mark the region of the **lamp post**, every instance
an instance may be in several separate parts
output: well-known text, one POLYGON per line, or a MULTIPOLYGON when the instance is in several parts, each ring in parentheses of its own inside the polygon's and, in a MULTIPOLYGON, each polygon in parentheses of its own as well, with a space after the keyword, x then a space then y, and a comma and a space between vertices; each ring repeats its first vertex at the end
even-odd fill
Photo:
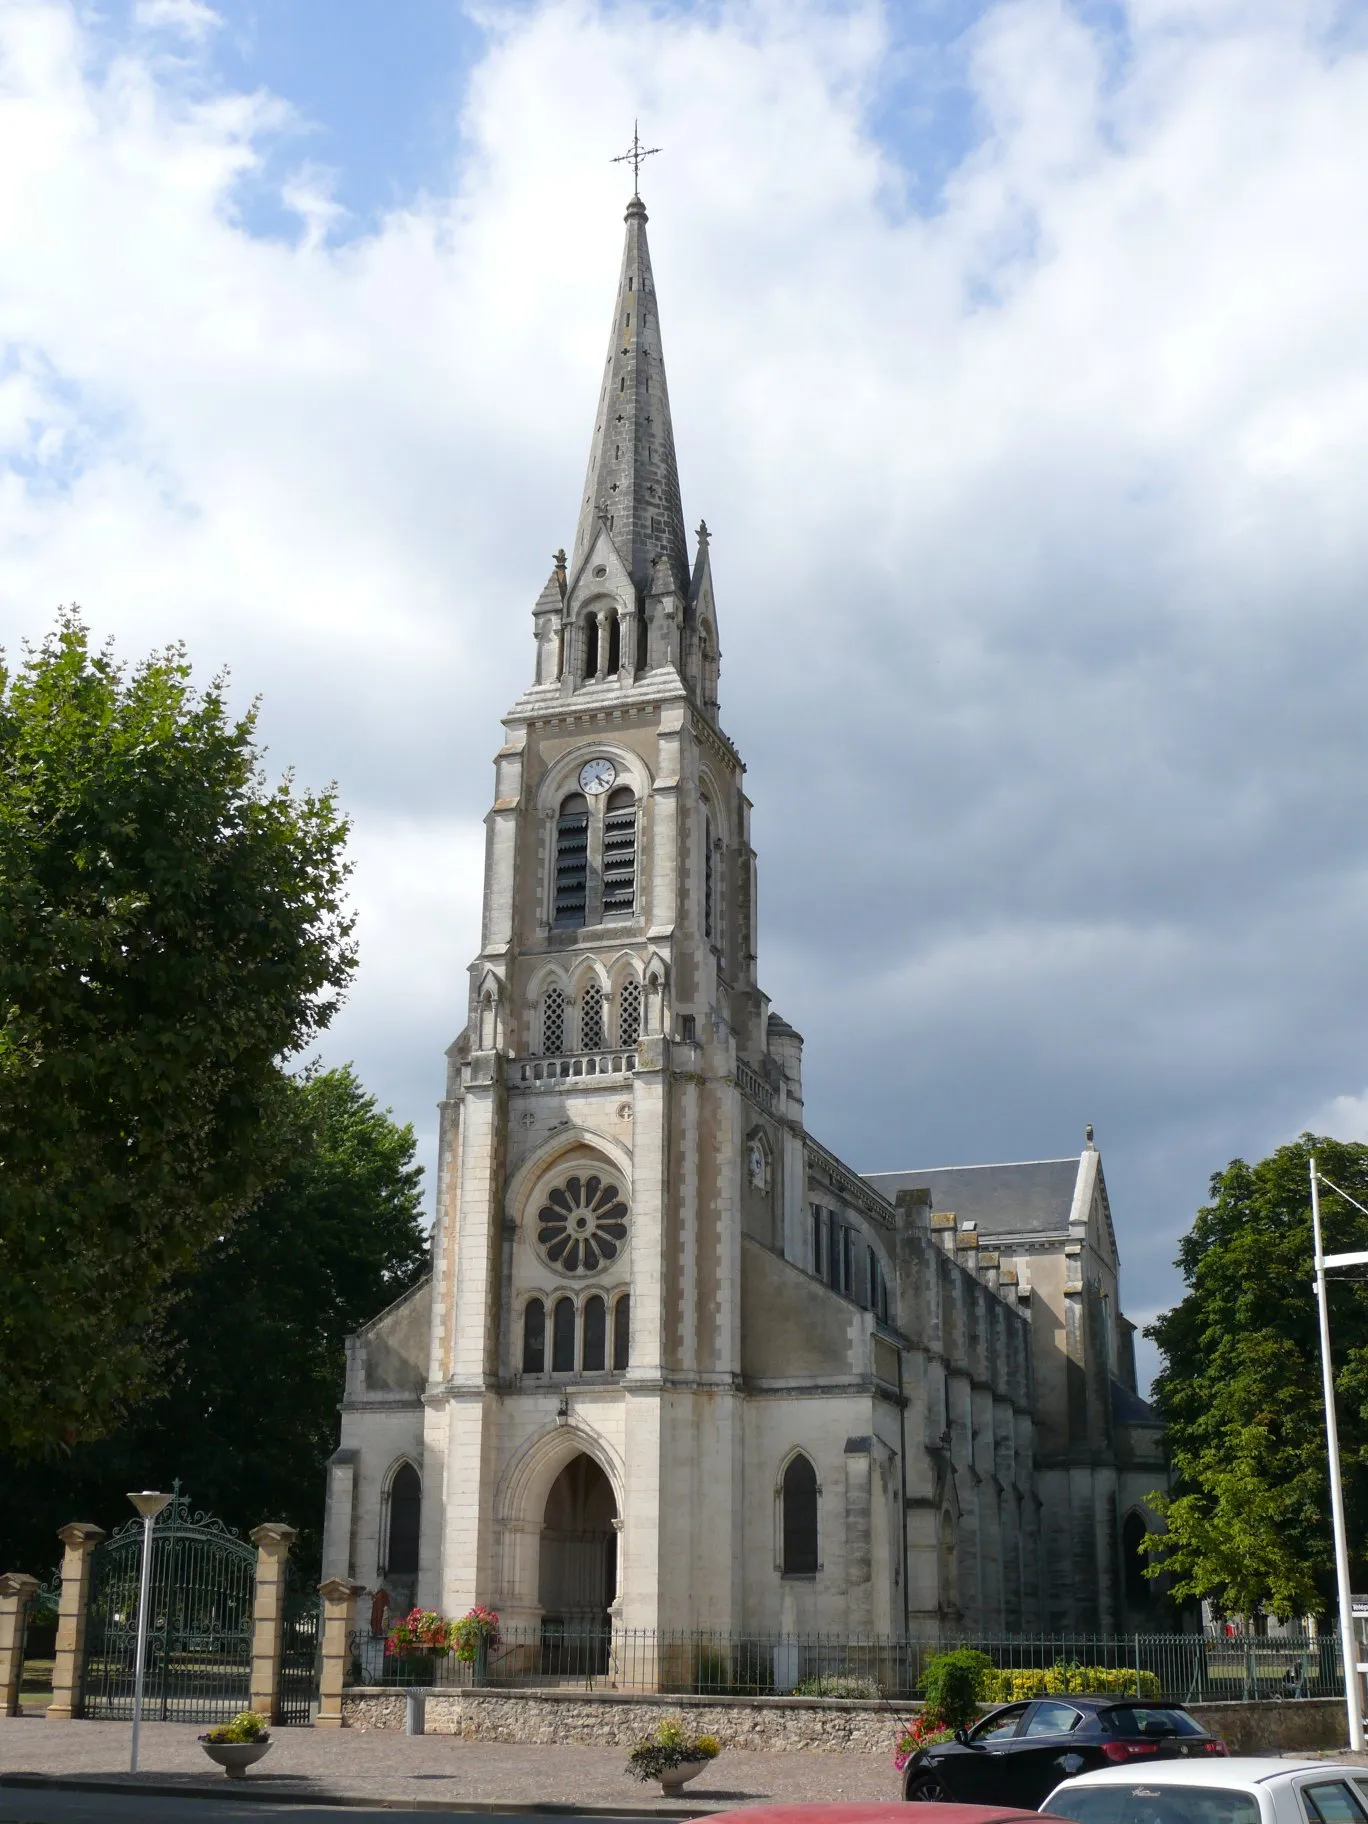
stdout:
POLYGON ((1350 1747, 1355 1752, 1364 1751, 1365 1739, 1352 1606, 1347 1536, 1340 1462, 1330 1336, 1326 1268, 1368 1264, 1368 1250, 1325 1257, 1323 1245, 1319 1196, 1319 1176, 1314 1155, 1309 1159, 1313 1223, 1316 1295, 1318 1306, 1322 1373, 1329 1469, 1341 1646, 1350 1747))
POLYGON ((152 1538, 154 1521, 172 1499, 170 1495, 154 1491, 129 1492, 128 1498, 143 1519, 144 1527, 142 1549, 136 1644, 134 1704, 130 1762, 130 1772, 137 1772, 145 1672, 147 1633, 152 1559, 152 1538))

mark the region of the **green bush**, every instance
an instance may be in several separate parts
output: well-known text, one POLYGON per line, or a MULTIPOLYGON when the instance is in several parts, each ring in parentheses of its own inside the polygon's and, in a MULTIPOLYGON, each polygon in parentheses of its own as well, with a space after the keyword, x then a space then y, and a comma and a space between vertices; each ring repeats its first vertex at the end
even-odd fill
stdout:
POLYGON ((267 1718, 248 1709, 236 1714, 229 1723, 213 1729, 199 1739, 216 1744, 236 1744, 258 1742, 269 1739, 267 1718))
POLYGON ((984 1698, 983 1688, 987 1677, 995 1670, 987 1655, 971 1649, 958 1649, 931 1657, 925 1665, 919 1687, 926 1709, 942 1726, 952 1729, 966 1727, 974 1719, 984 1698))
POLYGON ((692 1736, 685 1729, 681 1719, 667 1718, 662 1721, 652 1733, 639 1740, 630 1751, 627 1771, 642 1782, 660 1779, 673 1768, 692 1761, 712 1760, 721 1751, 718 1739, 710 1735, 692 1736))
POLYGON ((880 1687, 872 1678, 843 1675, 817 1675, 803 1680, 793 1687, 793 1695, 801 1696, 828 1697, 842 1699, 877 1700, 881 1695, 880 1687))

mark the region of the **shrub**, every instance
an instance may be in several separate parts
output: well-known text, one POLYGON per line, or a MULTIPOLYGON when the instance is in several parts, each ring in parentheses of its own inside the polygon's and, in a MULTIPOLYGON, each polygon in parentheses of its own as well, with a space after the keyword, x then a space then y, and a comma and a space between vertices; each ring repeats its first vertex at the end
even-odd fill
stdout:
POLYGON ((871 1678, 842 1675, 817 1675, 803 1680, 793 1687, 793 1694, 799 1696, 828 1697, 842 1699, 876 1700, 882 1695, 879 1685, 871 1678))
POLYGON ((953 1738, 953 1730, 939 1723, 924 1710, 913 1721, 904 1731, 895 1745, 893 1758, 895 1766, 900 1773, 919 1750, 953 1738))
MULTIPOLYGON (((991 1670, 985 1674, 981 1689, 982 1700, 989 1703, 1019 1701, 1033 1696, 1078 1693, 1112 1694, 1136 1697, 1137 1671, 1133 1668, 1106 1668, 1059 1661, 1047 1668, 1007 1668, 991 1670)), ((1139 1696, 1153 1699, 1161 1694, 1163 1684, 1155 1674, 1142 1670, 1139 1674, 1139 1696)))
POLYGON ((643 1783, 661 1779, 671 1769, 692 1761, 711 1760, 720 1752, 720 1742, 711 1735, 690 1736, 679 1719, 667 1718, 650 1734, 638 1741, 630 1751, 627 1771, 643 1783))
POLYGON ((483 1605, 476 1605, 458 1620, 449 1624, 449 1638, 457 1659, 466 1663, 475 1662, 482 1645, 488 1649, 499 1645, 498 1614, 483 1605))
POLYGON ((974 1719, 984 1698, 983 1687, 986 1677, 994 1671, 991 1660, 984 1654, 971 1649, 958 1649, 931 1657, 927 1662, 919 1686, 924 1701, 924 1713, 935 1726, 952 1730, 965 1727, 974 1719))
POLYGON ((419 1654, 435 1657, 444 1656, 451 1650, 454 1627, 461 1625, 448 1622, 439 1612, 422 1610, 415 1607, 391 1625, 385 1644, 385 1657, 408 1654, 419 1654))
POLYGON ((258 1713, 245 1709, 233 1717, 229 1723, 215 1728, 200 1737, 202 1741, 218 1744, 233 1744, 265 1741, 269 1739, 267 1719, 258 1713))

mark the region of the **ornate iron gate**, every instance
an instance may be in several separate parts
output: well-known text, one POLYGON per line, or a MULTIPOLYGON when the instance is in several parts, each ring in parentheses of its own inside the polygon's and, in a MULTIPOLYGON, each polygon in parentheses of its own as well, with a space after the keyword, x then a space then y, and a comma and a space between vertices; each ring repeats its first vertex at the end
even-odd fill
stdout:
MULTIPOLYGON (((192 1511, 176 1483, 172 1501, 154 1522, 143 1716, 148 1720, 221 1721, 247 1707, 250 1689, 256 1550, 215 1517, 192 1511)), ((136 1517, 94 1549, 83 1675, 85 1714, 90 1717, 131 1718, 143 1525, 136 1517)))
POLYGON ((320 1597, 316 1588, 298 1587, 296 1569, 292 1561, 287 1561, 278 1703, 278 1721, 281 1726, 308 1726, 312 1720, 312 1708, 318 1686, 318 1662, 320 1646, 320 1597))

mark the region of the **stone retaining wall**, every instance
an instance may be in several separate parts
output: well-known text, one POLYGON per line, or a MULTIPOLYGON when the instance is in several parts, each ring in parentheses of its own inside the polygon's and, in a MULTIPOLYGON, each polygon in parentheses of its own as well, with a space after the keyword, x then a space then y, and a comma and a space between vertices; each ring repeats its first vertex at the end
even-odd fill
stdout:
MULTIPOLYGON (((715 1734, 725 1747, 764 1751, 806 1749, 827 1752, 889 1755, 902 1718, 918 1707, 863 1701, 780 1698, 724 1699, 687 1695, 621 1697, 613 1693, 499 1691, 439 1688, 426 1692, 426 1732, 458 1735, 466 1739, 545 1744, 561 1742, 628 1746, 650 1731, 664 1715, 682 1715, 697 1734, 715 1734)), ((343 1697, 344 1728, 403 1730, 406 1706, 404 1692, 354 1686, 343 1697)))
POLYGON ((1195 1704, 1187 1707, 1215 1734, 1224 1739, 1233 1754, 1276 1753, 1295 1751, 1347 1749, 1348 1729, 1346 1707, 1343 1698, 1323 1699, 1280 1700, 1267 1702, 1195 1704))
MULTIPOLYGON (((920 1707, 895 1702, 792 1698, 729 1699, 705 1696, 640 1694, 629 1699, 612 1693, 436 1688, 426 1691, 426 1731, 469 1739, 538 1744, 564 1742, 628 1746, 654 1727, 662 1715, 683 1715, 694 1732, 715 1734, 725 1747, 758 1751, 794 1750, 889 1755, 901 1721, 920 1707)), ((1261 1703, 1196 1705, 1191 1710, 1236 1753, 1337 1748, 1345 1744, 1347 1729, 1343 1700, 1292 1700, 1261 1703)), ((404 1693, 390 1688, 353 1687, 343 1695, 344 1726, 356 1730, 403 1730, 406 1706, 404 1693)))

